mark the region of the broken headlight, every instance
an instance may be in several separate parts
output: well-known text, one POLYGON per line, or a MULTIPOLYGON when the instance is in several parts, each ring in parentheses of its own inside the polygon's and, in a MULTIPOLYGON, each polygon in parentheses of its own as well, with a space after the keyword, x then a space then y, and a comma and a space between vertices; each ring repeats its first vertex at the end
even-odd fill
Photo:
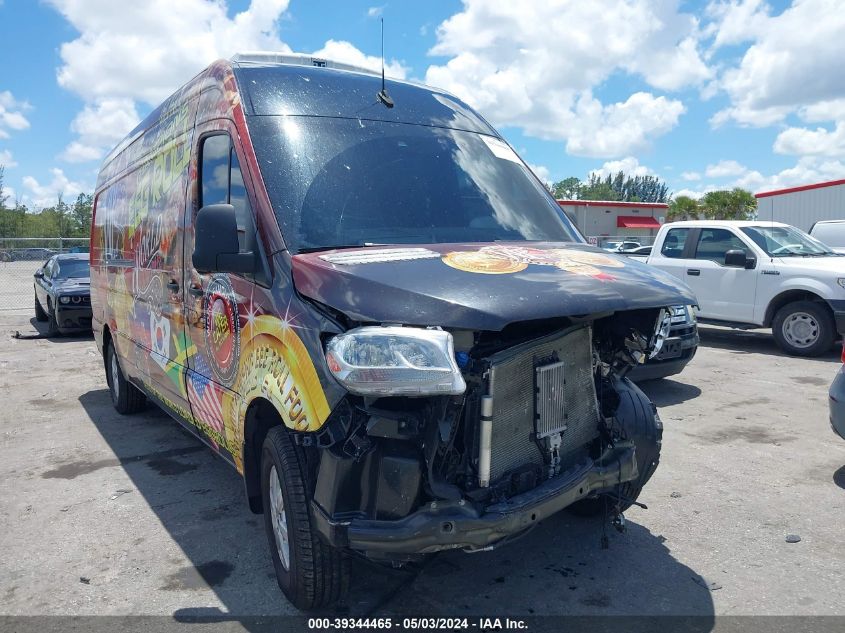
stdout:
POLYGON ((651 340, 651 351, 648 358, 653 358, 658 355, 664 344, 666 339, 669 335, 670 330, 672 323, 672 310, 661 309, 656 320, 655 330, 651 340))
POLYGON ((466 386, 455 359, 451 333, 439 330, 392 326, 365 326, 354 329, 330 339, 326 346, 326 357, 328 366, 333 375, 352 393, 360 395, 384 396, 403 395, 412 396, 435 395, 454 395, 463 393, 466 386))

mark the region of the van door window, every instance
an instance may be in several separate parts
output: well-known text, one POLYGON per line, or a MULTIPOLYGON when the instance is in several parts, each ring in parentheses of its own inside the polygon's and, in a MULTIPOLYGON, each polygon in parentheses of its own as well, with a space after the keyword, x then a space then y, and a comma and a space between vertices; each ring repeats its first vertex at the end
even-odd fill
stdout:
POLYGON ((701 259, 710 260, 720 264, 724 264, 725 258, 725 254, 730 250, 743 250, 748 256, 749 250, 744 242, 732 232, 726 229, 712 228, 702 228, 696 250, 695 259, 701 259))
POLYGON ((200 206, 212 204, 231 204, 234 208, 237 220, 238 230, 239 249, 241 253, 250 252, 253 246, 254 229, 251 212, 238 159, 229 136, 225 134, 217 134, 204 139, 201 151, 201 197, 200 206))
POLYGON ((677 228, 668 230, 661 249, 661 253, 664 257, 673 258, 681 258, 683 254, 686 241, 690 228, 677 228))

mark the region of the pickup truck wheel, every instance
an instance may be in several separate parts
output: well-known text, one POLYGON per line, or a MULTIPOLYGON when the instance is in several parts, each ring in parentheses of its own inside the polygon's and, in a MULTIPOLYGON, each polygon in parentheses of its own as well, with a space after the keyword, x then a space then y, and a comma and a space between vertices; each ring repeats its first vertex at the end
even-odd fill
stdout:
POLYGON ((143 392, 126 380, 121 369, 114 345, 110 343, 107 348, 106 355, 106 366, 107 380, 113 404, 118 413, 126 415, 141 411, 145 406, 146 398, 143 392))
POLYGON ((48 316, 46 312, 41 305, 39 301, 36 292, 34 301, 35 313, 35 317, 37 321, 42 322, 47 320, 48 316))
POLYGON ((279 586, 289 601, 298 609, 307 610, 329 605, 343 598, 348 590, 350 570, 348 554, 325 543, 313 527, 310 513, 305 461, 301 448, 295 445, 283 427, 275 425, 268 433, 263 445, 261 463, 261 478, 264 521, 272 558, 279 586))
POLYGON ((799 356, 818 356, 829 350, 834 342, 835 334, 835 324, 829 311, 824 305, 810 301, 797 301, 788 304, 777 311, 772 324, 772 329, 775 340, 781 349, 788 354, 799 356))

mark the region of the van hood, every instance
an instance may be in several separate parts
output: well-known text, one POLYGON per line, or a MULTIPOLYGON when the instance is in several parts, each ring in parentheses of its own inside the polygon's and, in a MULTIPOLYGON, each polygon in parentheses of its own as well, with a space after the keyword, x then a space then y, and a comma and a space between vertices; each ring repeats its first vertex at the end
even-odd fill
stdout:
POLYGON ((357 321, 497 331, 511 323, 549 318, 697 303, 688 286, 673 276, 648 265, 583 244, 522 242, 497 242, 485 244, 440 244, 408 247, 404 245, 322 251, 292 256, 294 284, 300 293, 343 313, 357 321))

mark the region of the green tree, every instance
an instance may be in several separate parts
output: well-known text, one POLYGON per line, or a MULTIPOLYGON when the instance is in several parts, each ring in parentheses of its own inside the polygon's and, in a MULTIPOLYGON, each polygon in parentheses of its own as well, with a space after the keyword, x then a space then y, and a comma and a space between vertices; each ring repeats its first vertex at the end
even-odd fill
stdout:
POLYGON ((5 166, 0 164, 0 211, 6 210, 6 200, 8 199, 8 195, 4 193, 4 176, 5 166))
POLYGON ((757 203, 756 199, 751 192, 740 188, 735 188, 731 190, 721 190, 708 192, 702 198, 700 202, 701 209, 706 218, 718 220, 748 220, 756 209, 757 203))
POLYGON ((697 219, 701 211, 698 201, 688 196, 681 195, 671 200, 667 216, 668 221, 675 221, 693 219, 697 219))
POLYGON ((580 188, 580 198, 587 200, 599 200, 641 202, 666 202, 669 198, 668 186, 655 176, 626 176, 624 172, 620 171, 615 174, 609 174, 603 178, 595 173, 590 174, 588 182, 580 188))
POLYGON ((570 177, 554 183, 552 187, 552 193, 556 199, 562 199, 571 200, 580 198, 582 184, 579 178, 575 177, 570 177))

